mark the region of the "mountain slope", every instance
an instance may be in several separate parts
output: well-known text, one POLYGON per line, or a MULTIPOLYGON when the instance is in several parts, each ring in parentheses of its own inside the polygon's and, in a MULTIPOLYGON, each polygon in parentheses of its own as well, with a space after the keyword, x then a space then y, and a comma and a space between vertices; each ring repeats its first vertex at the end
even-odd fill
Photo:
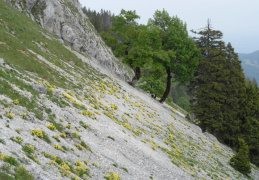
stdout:
MULTIPOLYGON (((12 8, 2 0, 0 0, 0 134, 0 177, 4 174, 14 175, 20 173, 15 167, 24 166, 35 179, 97 179, 116 179, 118 174, 123 180, 142 179, 242 179, 248 179, 227 164, 233 154, 232 150, 218 142, 212 135, 201 132, 200 128, 186 120, 180 112, 166 105, 162 105, 143 93, 130 86, 99 65, 94 59, 89 58, 63 44, 53 35, 22 14, 12 8)), ((258 180, 259 174, 258 168, 253 166, 251 177, 258 180)))
POLYGON ((131 79, 132 74, 132 70, 128 67, 126 65, 122 64, 120 60, 116 59, 112 53, 111 49, 106 46, 101 37, 97 35, 96 31, 93 26, 83 12, 82 12, 80 3, 76 0, 15 0, 17 1, 9 0, 4 0, 12 6, 32 19, 39 24, 44 28, 58 37, 60 41, 66 43, 79 52, 83 54, 87 57, 89 57, 93 60, 98 61, 101 65, 105 67, 115 74, 123 79, 127 80, 131 79))
POLYGON ((244 70, 244 72, 246 76, 251 78, 252 80, 254 77, 259 84, 259 51, 255 51, 257 52, 249 53, 250 54, 239 53, 239 57, 242 62, 242 66, 244 70))

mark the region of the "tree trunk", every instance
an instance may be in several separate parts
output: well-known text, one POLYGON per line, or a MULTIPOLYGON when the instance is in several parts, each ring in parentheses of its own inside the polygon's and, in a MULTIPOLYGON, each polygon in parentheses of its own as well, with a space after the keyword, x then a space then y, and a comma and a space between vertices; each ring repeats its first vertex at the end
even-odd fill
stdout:
POLYGON ((141 76, 141 72, 140 67, 135 67, 134 70, 135 75, 131 82, 128 82, 130 85, 135 86, 137 82, 140 78, 141 76))
POLYGON ((172 77, 170 68, 168 67, 166 68, 167 76, 167 84, 166 89, 164 93, 162 98, 161 98, 159 102, 162 103, 166 100, 170 92, 171 86, 171 81, 172 77))

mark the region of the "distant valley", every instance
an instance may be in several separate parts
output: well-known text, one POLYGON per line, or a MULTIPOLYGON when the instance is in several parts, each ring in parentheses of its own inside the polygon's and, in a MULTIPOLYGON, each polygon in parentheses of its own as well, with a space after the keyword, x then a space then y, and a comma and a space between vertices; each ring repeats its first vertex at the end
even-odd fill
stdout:
POLYGON ((250 78, 252 79, 255 78, 258 84, 259 82, 259 50, 252 53, 239 53, 239 57, 242 62, 242 66, 244 70, 245 75, 250 78))

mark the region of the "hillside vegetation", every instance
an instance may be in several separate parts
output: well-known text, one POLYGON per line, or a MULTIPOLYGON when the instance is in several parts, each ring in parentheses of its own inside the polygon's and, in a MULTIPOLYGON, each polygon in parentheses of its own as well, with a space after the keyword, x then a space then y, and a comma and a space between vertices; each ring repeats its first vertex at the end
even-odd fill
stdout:
POLYGON ((240 53, 239 56, 242 61, 242 66, 244 70, 245 75, 250 78, 252 79, 254 78, 259 84, 259 55, 259 51, 257 51, 255 52, 246 54, 244 53, 240 53))
POLYGON ((189 121, 176 109, 160 103, 115 77, 90 57, 86 57, 80 53, 63 44, 53 35, 42 28, 38 24, 0 0, 0 139, 0 179, 63 179, 107 179, 111 180, 154 179, 160 180, 187 179, 259 179, 259 169, 252 165, 252 171, 248 177, 238 172, 229 165, 229 161, 234 153, 230 148, 218 142, 215 137, 207 133, 202 133, 201 129, 189 121))

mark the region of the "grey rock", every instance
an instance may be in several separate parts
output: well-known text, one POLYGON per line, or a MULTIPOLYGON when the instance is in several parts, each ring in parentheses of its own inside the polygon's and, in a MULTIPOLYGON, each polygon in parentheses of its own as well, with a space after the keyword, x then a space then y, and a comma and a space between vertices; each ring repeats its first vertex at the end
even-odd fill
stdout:
POLYGON ((37 91, 41 94, 47 94, 47 88, 40 84, 34 84, 33 87, 33 89, 37 91))
POLYGON ((131 79, 134 71, 128 70, 131 68, 126 68, 124 64, 119 60, 115 58, 110 48, 106 46, 103 40, 97 33, 93 26, 88 19, 88 17, 82 12, 80 4, 78 0, 69 0, 65 1, 61 0, 18 0, 14 2, 11 0, 4 0, 15 8, 21 12, 22 12, 38 23, 44 28, 55 35, 63 41, 70 45, 74 49, 79 52, 83 53, 86 57, 90 57, 91 60, 96 60, 101 65, 119 77, 127 81, 131 79))

